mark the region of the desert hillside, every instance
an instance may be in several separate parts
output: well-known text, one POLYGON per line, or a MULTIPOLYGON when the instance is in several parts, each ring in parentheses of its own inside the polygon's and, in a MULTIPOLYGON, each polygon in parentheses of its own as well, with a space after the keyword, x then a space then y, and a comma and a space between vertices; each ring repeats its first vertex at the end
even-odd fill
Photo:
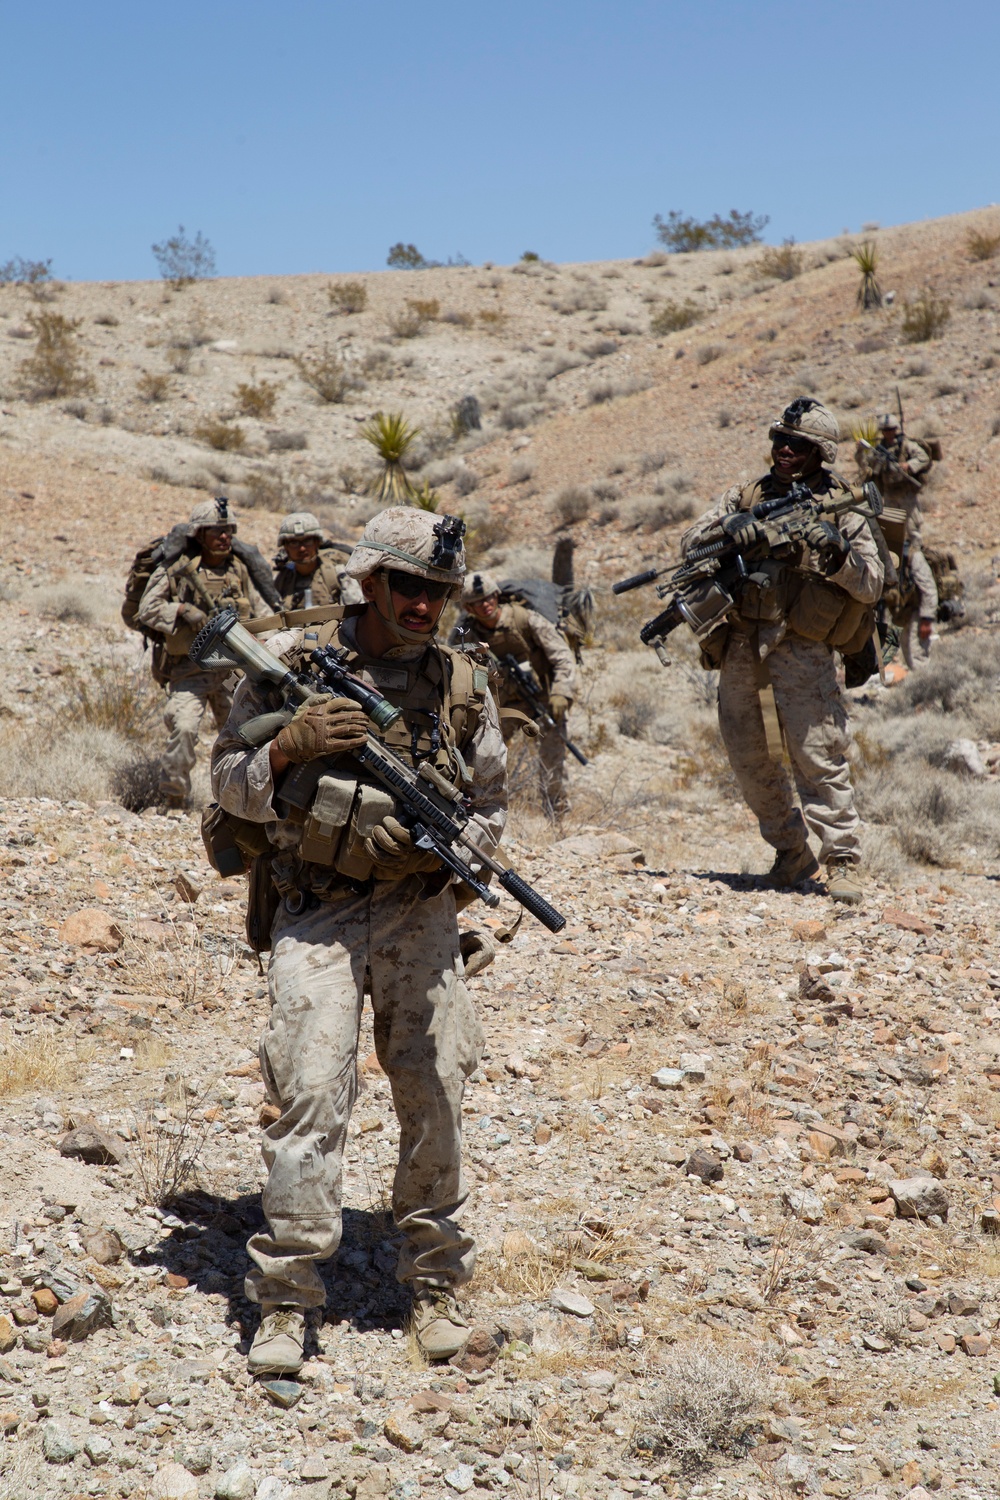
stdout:
MULTIPOLYGON (((356 275, 0 288, 0 869, 0 1090, 7 1169, 0 1244, 0 1500, 88 1495, 154 1500, 576 1495, 587 1497, 957 1496, 978 1500, 1000 1493, 997 1350, 1000 1345, 1000 1066, 996 892, 1000 871, 1000 710, 997 706, 1000 210, 876 231, 885 309, 860 312, 852 239, 569 267, 540 262, 356 275), (413 479, 468 521, 472 559, 509 575, 546 571, 556 538, 573 537, 578 581, 594 589, 599 619, 570 728, 591 762, 572 771, 573 812, 556 828, 537 809, 530 752, 513 754, 510 852, 516 867, 568 916, 557 942, 529 920, 471 987, 484 1018, 488 1050, 468 1089, 466 1152, 481 1259, 469 1297, 474 1343, 452 1367, 423 1369, 406 1332, 388 1200, 398 1136, 367 1014, 347 1165, 345 1234, 312 1356, 296 1382, 250 1382, 244 1363, 254 1318, 243 1295, 244 1241, 260 1220, 258 1036, 266 1016, 266 983, 244 941, 242 885, 216 879, 204 859, 196 817, 153 805, 162 698, 117 610, 130 556, 211 492, 231 495, 245 536, 271 555, 280 513, 307 506, 349 541, 372 512, 373 455, 360 430, 375 411, 400 411, 419 431, 408 460, 413 479), (795 394, 818 394, 850 432, 897 398, 912 432, 938 435, 945 451, 926 493, 925 537, 957 552, 968 606, 921 673, 852 693, 868 898, 857 910, 765 886, 770 857, 734 786, 714 725, 714 683, 680 633, 667 671, 636 640, 655 595, 611 596, 611 581, 676 553, 679 530, 730 482, 764 469, 768 420, 795 394), (482 426, 464 429, 455 408, 473 396, 482 426)), ((196 791, 206 800, 205 734, 196 791)))

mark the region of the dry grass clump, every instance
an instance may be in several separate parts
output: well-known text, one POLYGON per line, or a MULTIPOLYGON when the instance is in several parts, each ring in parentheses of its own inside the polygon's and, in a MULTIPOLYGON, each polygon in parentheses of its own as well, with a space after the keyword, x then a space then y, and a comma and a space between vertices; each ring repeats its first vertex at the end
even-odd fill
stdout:
POLYGON ((136 742, 142 742, 153 728, 161 705, 161 691, 152 681, 144 660, 134 664, 113 658, 88 677, 77 676, 73 679, 68 703, 63 713, 70 723, 114 732, 136 742))
POLYGON ((206 418, 194 426, 193 437, 218 451, 239 452, 245 447, 245 432, 239 425, 217 418, 206 418))
POLYGON ((301 431, 275 431, 267 434, 267 443, 269 451, 273 452, 296 451, 304 451, 308 446, 308 439, 307 434, 301 431))
POLYGON ((6 1098, 34 1090, 64 1087, 74 1081, 77 1073, 77 1058, 60 1049, 51 1035, 28 1037, 21 1041, 9 1043, 0 1049, 0 1098, 6 1098))
POLYGON ((368 294, 363 282, 356 280, 349 280, 337 283, 332 283, 326 288, 327 295, 332 311, 343 314, 357 314, 363 312, 367 306, 368 294))
POLYGON ((552 511, 562 526, 567 526, 586 519, 592 508, 593 496, 590 490, 581 486, 568 486, 557 494, 552 503, 552 511))
POLYGON ((768 1397, 767 1385, 759 1363, 749 1363, 733 1356, 686 1347, 678 1350, 665 1363, 659 1377, 653 1383, 655 1393, 637 1420, 630 1447, 634 1454, 657 1456, 670 1455, 682 1471, 692 1472, 708 1467, 713 1459, 742 1458, 753 1443, 753 1419, 768 1397))
POLYGON ((41 734, 36 730, 17 730, 0 735, 0 796, 12 798, 43 797, 94 804, 113 797, 113 776, 135 757, 134 745, 116 731, 84 725, 71 725, 41 734))
POLYGON ((344 361, 332 350, 327 348, 314 355, 297 356, 294 362, 300 377, 315 392, 322 402, 329 404, 342 403, 355 383, 344 361))
POLYGON ((697 510, 696 502, 689 496, 667 490, 662 494, 634 497, 623 510, 622 520, 624 525, 634 530, 643 530, 651 533, 692 518, 697 510))
POLYGON ((78 330, 83 320, 69 318, 55 312, 45 311, 28 314, 27 322, 35 342, 35 352, 20 364, 17 377, 19 391, 32 400, 54 399, 88 393, 94 389, 94 381, 84 364, 84 353, 78 330))
POLYGON ((902 337, 906 343, 926 342, 939 336, 950 319, 950 303, 945 299, 939 298, 929 290, 925 290, 917 299, 905 302, 902 326, 902 337))
POLYGON ((671 299, 661 304, 651 317, 650 332, 657 337, 687 328, 699 320, 704 314, 704 310, 689 298, 682 302, 671 299))
POLYGON ((993 258, 1000 247, 1000 234, 992 234, 981 231, 974 230, 969 232, 966 238, 966 247, 969 257, 975 261, 984 261, 993 258))
POLYGON ((235 394, 240 411, 244 415, 261 420, 266 420, 272 417, 280 387, 276 383, 265 380, 257 381, 254 376, 249 382, 244 382, 237 385, 235 394))
POLYGON ((205 1118, 207 1093, 193 1100, 189 1097, 173 1111, 173 1118, 161 1123, 150 1108, 144 1117, 135 1121, 135 1146, 132 1153, 135 1180, 145 1202, 161 1208, 198 1183, 198 1162, 211 1123, 205 1118))
POLYGON ((171 393, 171 384, 169 375, 164 372, 143 372, 137 382, 136 388, 137 394, 141 400, 149 404, 156 404, 168 399, 171 393))
POLYGON ((716 344, 708 344, 699 347, 695 353, 695 357, 697 364, 703 366, 716 360, 725 352, 723 346, 716 344))
POLYGON ((786 281, 794 279, 802 272, 803 264, 802 254, 795 246, 794 240, 789 239, 779 247, 767 247, 756 260, 755 269, 758 275, 771 279, 786 281))
POLYGON ((79 586, 53 585, 38 590, 34 597, 39 613, 42 617, 62 622, 88 625, 93 624, 97 616, 96 601, 92 593, 79 586))

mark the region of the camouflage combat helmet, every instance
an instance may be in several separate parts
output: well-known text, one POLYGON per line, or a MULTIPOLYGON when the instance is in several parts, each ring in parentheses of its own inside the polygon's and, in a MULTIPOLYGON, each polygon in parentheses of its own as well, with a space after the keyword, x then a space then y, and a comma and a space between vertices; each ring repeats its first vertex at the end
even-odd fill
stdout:
POLYGON ((296 541, 314 538, 321 541, 324 537, 324 531, 317 517, 308 511, 290 513, 282 519, 278 533, 278 543, 280 544, 289 540, 296 541))
POLYGON ((806 438, 818 448, 824 460, 831 465, 836 460, 839 437, 839 428, 836 418, 822 403, 811 397, 800 397, 792 401, 770 425, 768 436, 773 441, 782 434, 806 438))
POLYGON ((475 571, 466 575, 461 594, 461 602, 465 605, 476 603, 500 593, 500 584, 493 574, 483 571, 475 571))
POLYGON ((876 420, 878 428, 882 431, 898 431, 901 425, 898 416, 891 412, 884 412, 877 415, 876 420))
POLYGON ((225 526, 235 533, 238 528, 236 519, 232 512, 227 497, 221 496, 213 499, 202 501, 192 511, 189 524, 196 530, 225 526))
MULTIPOLYGON (((434 582, 445 583, 453 590, 460 589, 465 575, 465 558, 463 540, 466 524, 459 518, 404 506, 395 506, 382 511, 368 522, 346 565, 347 575, 361 582, 378 574, 393 571, 410 573, 434 582)), ((427 635, 406 629, 397 620, 391 592, 386 578, 383 586, 377 589, 371 604, 397 639, 406 644, 426 644, 427 635)))

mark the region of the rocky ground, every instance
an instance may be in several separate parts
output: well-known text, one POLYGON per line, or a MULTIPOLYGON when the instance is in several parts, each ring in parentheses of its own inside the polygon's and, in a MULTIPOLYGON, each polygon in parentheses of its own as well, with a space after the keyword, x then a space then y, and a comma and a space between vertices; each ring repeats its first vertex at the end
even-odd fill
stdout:
MULTIPOLYGON (((599 598, 602 623, 572 727, 593 763, 573 773, 574 813, 552 830, 531 805, 531 765, 517 762, 510 846, 516 867, 568 916, 559 940, 529 922, 471 987, 484 1014, 488 1050, 468 1090, 466 1150, 480 1263, 468 1300, 477 1333, 454 1366, 422 1368, 392 1274, 396 1246, 386 1210, 397 1132, 366 1016, 347 1169, 345 1236, 309 1361, 296 1382, 250 1382, 244 1358, 254 1323, 242 1293, 245 1239, 259 1221, 259 1123, 265 1103, 254 1048, 266 1014, 266 985, 242 937, 243 888, 211 875, 193 816, 140 808, 158 731, 136 644, 114 621, 128 553, 195 498, 143 473, 154 439, 41 404, 4 400, 0 621, 7 652, 0 694, 0 1087, 6 1188, 0 1225, 0 1497, 289 1498, 384 1494, 407 1500, 492 1490, 518 1496, 892 1497, 951 1491, 970 1500, 1000 1493, 1000 1426, 994 1381, 1000 1276, 1000 1060, 995 890, 1000 873, 993 570, 997 509, 956 442, 931 524, 966 539, 974 625, 941 642, 925 683, 856 693, 858 783, 867 806, 868 895, 859 910, 833 909, 820 890, 777 894, 761 878, 770 860, 734 790, 713 726, 711 685, 681 641, 669 676, 632 645, 649 600, 599 598), (935 789, 915 844, 907 815, 918 787, 935 789), (951 757, 956 737, 971 741, 980 766, 951 757)), ((643 333, 617 335, 648 362, 649 389, 593 403, 585 390, 518 429, 487 419, 487 442, 453 460, 480 467, 480 555, 552 545, 543 497, 564 481, 591 486, 591 508, 573 523, 581 575, 599 584, 670 548, 674 534, 632 530, 633 490, 665 473, 664 494, 703 500, 737 469, 755 467, 762 420, 799 370, 791 353, 737 374, 744 343, 678 378, 677 347, 694 356, 690 330, 658 344, 643 333), (726 380, 747 390, 735 434, 715 410, 726 380), (593 484, 613 451, 626 459, 603 501, 593 484), (507 482, 528 447, 533 475, 507 482), (703 459, 711 478, 684 489, 703 459), (666 427, 673 456, 653 451, 666 427)), ((712 317, 768 315, 858 341, 843 258, 719 306, 712 317)), ((985 427, 992 389, 971 363, 989 346, 989 309, 957 310, 949 341, 932 345, 936 362, 968 363, 962 401, 947 409, 963 434, 985 427)), ((966 220, 886 234, 908 276, 971 277, 958 255, 966 220)), ((71 288, 62 295, 74 309, 133 306, 151 317, 159 288, 71 288)), ((246 283, 196 289, 225 333, 241 332, 246 283)), ((673 274, 695 297, 714 259, 620 269, 607 283, 673 274)), ((517 352, 511 327, 435 325, 431 337, 517 352)), ((454 378, 428 366, 418 398, 443 409, 465 391, 456 344, 454 378)), ((544 267, 526 277, 498 271, 513 321, 515 287, 575 286, 572 272, 544 267)), ((340 409, 308 439, 338 462, 340 409)), ((276 517, 258 505, 244 531, 266 545, 276 517)), ((430 271, 455 298, 481 271, 430 271)), ((96 327, 111 340, 142 333, 138 314, 96 327)), ((377 308, 410 282, 366 277, 377 308)), ((541 348, 547 325, 525 313, 519 338, 541 348)), ((350 497, 341 486, 329 510, 351 534, 350 497)), ((888 338, 880 381, 905 357, 888 338)), ((257 287, 263 317, 287 315, 257 287)))

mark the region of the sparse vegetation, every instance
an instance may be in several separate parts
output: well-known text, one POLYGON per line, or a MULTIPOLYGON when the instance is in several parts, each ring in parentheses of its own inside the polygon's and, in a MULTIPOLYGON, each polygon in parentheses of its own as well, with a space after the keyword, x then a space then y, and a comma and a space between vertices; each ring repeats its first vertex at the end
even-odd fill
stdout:
POLYGON ((214 276, 216 268, 215 251, 205 236, 200 231, 190 240, 182 224, 175 235, 151 247, 161 276, 176 290, 200 280, 214 276))
POLYGON ((991 233, 973 230, 969 232, 966 238, 966 246, 969 257, 975 261, 984 261, 993 258, 1000 247, 1000 233, 991 233))
POLYGON ((390 268, 410 270, 417 270, 426 269, 429 263, 413 243, 396 242, 390 249, 387 256, 387 264, 390 268))
POLYGON ((237 384, 235 394, 241 413, 259 420, 266 420, 272 417, 280 387, 275 383, 264 380, 257 380, 254 371, 250 381, 237 384))
POLYGON ((205 418, 194 427, 192 436, 215 450, 236 452, 244 449, 246 439, 244 430, 235 423, 231 423, 219 418, 205 418))
POLYGON ((51 281, 51 260, 31 260, 20 257, 15 257, 0 266, 0 286, 13 284, 23 286, 36 287, 51 281))
POLYGON ((268 433, 267 439, 268 450, 272 452, 297 451, 304 451, 308 446, 308 437, 303 431, 276 431, 268 433))
POLYGON ((671 211, 664 220, 659 214, 654 216, 653 224, 659 241, 672 253, 684 253, 708 249, 731 249, 759 243, 762 231, 770 220, 766 215, 755 216, 752 211, 742 212, 732 209, 727 216, 715 215, 703 222, 677 211, 671 211))
POLYGON ((767 1388, 759 1368, 730 1356, 691 1348, 676 1351, 659 1373, 657 1396, 638 1420, 631 1444, 633 1452, 658 1456, 670 1454, 684 1472, 706 1468, 714 1458, 739 1458, 750 1448, 752 1420, 766 1399, 767 1388))
POLYGON ((701 346, 696 350, 695 355, 696 362, 700 365, 704 365, 713 362, 717 359, 725 352, 723 346, 716 344, 709 344, 701 346))
POLYGON ((315 354, 296 357, 294 362, 301 379, 314 390, 323 403, 336 404, 344 401, 353 383, 345 362, 335 351, 328 347, 315 354))
POLYGON ((137 394, 141 400, 150 404, 160 403, 170 397, 171 387, 169 375, 163 372, 143 372, 136 383, 137 394))
POLYGON ((802 252, 796 248, 794 239, 786 239, 780 247, 767 247, 762 253, 756 263, 756 271, 763 277, 785 281, 789 281, 799 276, 803 268, 802 252))
POLYGON ((375 497, 386 504, 396 504, 412 498, 414 489, 406 473, 404 460, 420 429, 409 426, 402 412, 387 413, 379 412, 360 429, 360 435, 374 450, 382 466, 368 491, 375 497))
POLYGON ((358 280, 348 280, 340 283, 331 283, 327 288, 327 296, 332 310, 338 313, 350 315, 362 313, 367 306, 368 296, 367 289, 364 283, 358 280))
POLYGON ((507 324, 507 315, 501 308, 482 309, 478 314, 479 322, 487 333, 501 333, 507 324))
POLYGON ((905 302, 902 326, 902 336, 906 343, 922 343, 939 337, 950 318, 950 304, 946 299, 940 298, 927 288, 914 300, 905 302))
POLYGON ((18 385, 23 394, 33 400, 52 399, 88 393, 94 389, 94 380, 85 366, 82 344, 79 334, 82 320, 69 318, 56 312, 40 311, 29 315, 28 322, 35 345, 34 353, 21 362, 18 371, 18 385))
POLYGON ((687 328, 697 322, 704 314, 704 310, 690 298, 680 302, 672 299, 661 303, 650 319, 650 330, 653 335, 658 337, 687 328))
POLYGON ((552 503, 552 509, 561 526, 567 526, 585 519, 590 513, 593 502, 593 496, 590 490, 581 486, 573 485, 566 487, 557 494, 552 503))
POLYGON ((877 245, 872 241, 865 241, 861 244, 853 247, 850 253, 861 274, 861 279, 857 292, 857 304, 864 311, 877 309, 883 307, 883 295, 876 275, 880 259, 877 245))
POLYGON ((136 1182, 146 1203, 159 1207, 170 1204, 186 1189, 197 1183, 197 1166, 210 1126, 205 1107, 207 1095, 194 1100, 186 1094, 183 1103, 174 1107, 170 1121, 160 1121, 151 1107, 135 1124, 135 1145, 132 1156, 136 1182))

